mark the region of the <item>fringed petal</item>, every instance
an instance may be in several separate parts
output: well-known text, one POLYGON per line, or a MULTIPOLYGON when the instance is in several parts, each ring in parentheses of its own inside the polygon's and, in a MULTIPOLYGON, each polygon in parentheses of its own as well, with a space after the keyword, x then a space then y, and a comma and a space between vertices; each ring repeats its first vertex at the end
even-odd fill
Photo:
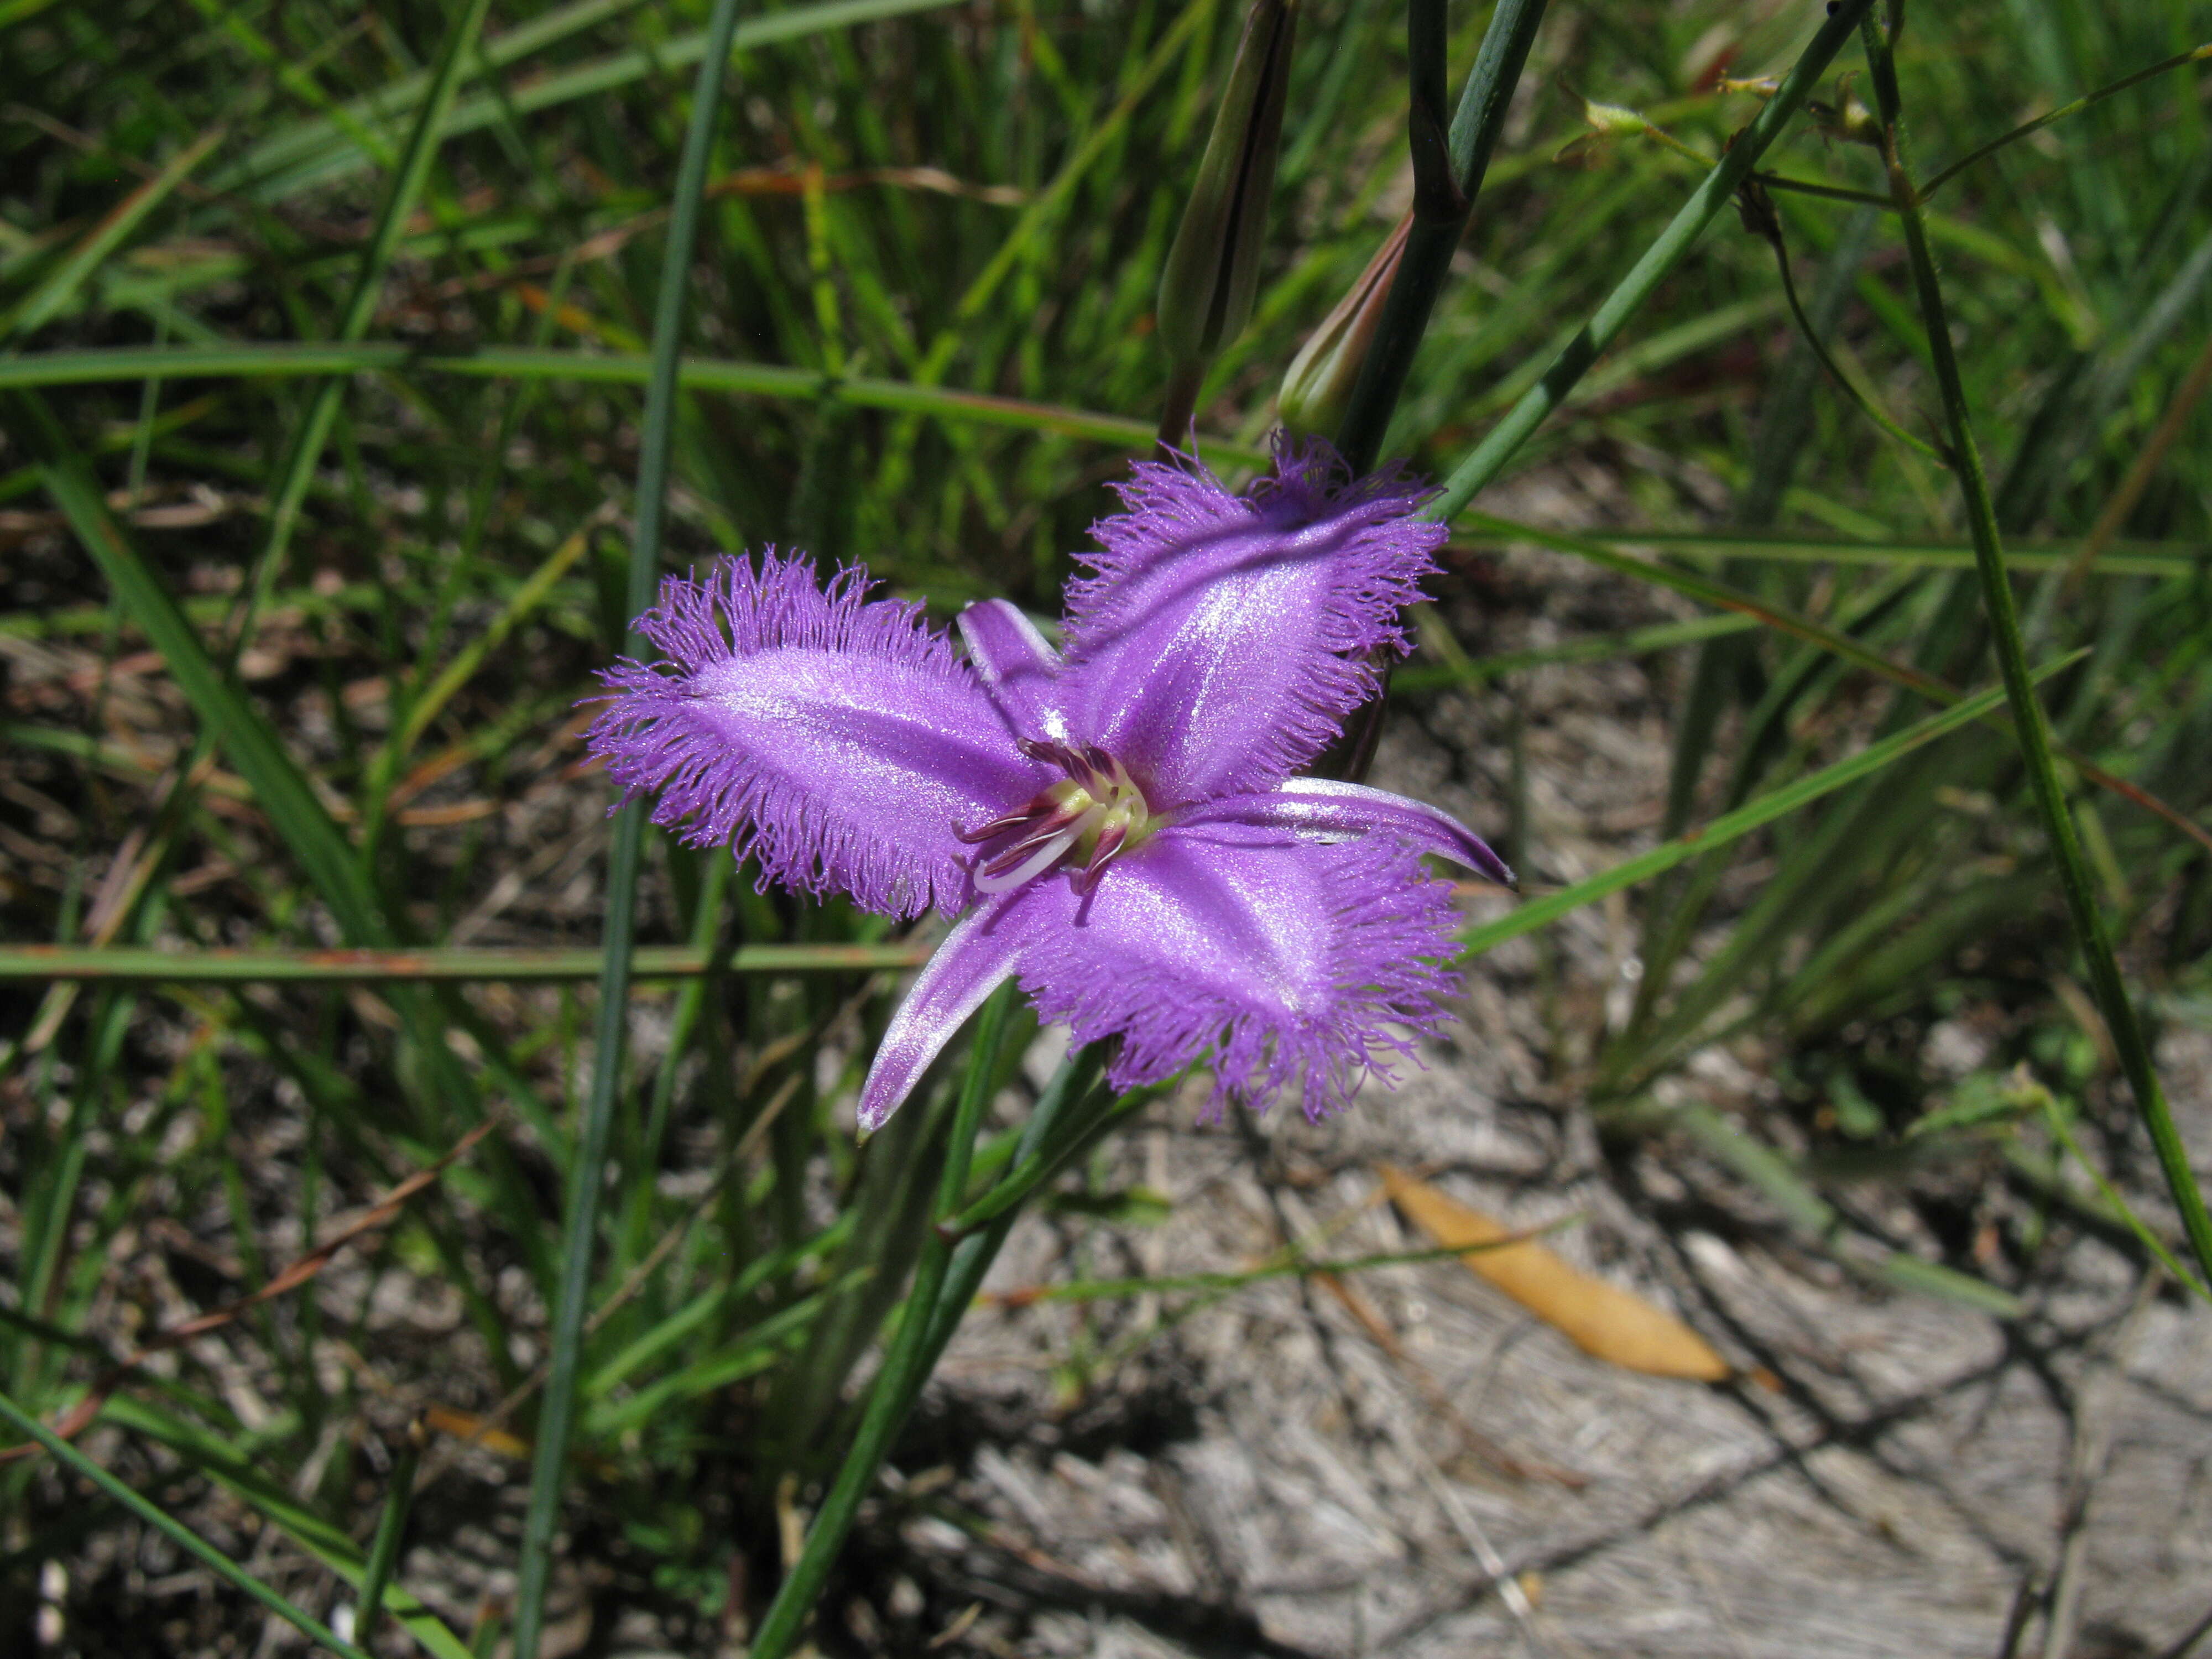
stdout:
POLYGON ((1288 830, 1305 839, 1335 840, 1374 833, 1396 837, 1417 851, 1445 857, 1503 886, 1517 887, 1512 871, 1492 848, 1455 817, 1431 805, 1368 786, 1319 778, 1291 778, 1267 792, 1218 798, 1188 811, 1180 820, 1186 824, 1228 823, 1288 830))
POLYGON ((1162 810, 1226 793, 1264 789, 1315 756, 1376 687, 1370 656, 1407 648, 1399 612, 1419 597, 1445 527, 1413 517, 1425 492, 1389 472, 1347 483, 1333 452, 1316 445, 1279 452, 1278 472, 1236 497, 1203 470, 1142 462, 1121 493, 1127 510, 1093 527, 1102 551, 1082 556, 1091 574, 1069 586, 1069 662, 1061 690, 1073 735, 1120 757, 1162 810))
POLYGON ((1036 884, 1036 912, 1051 908, 1051 926, 1032 918, 1019 975, 1043 1020, 1067 1023, 1077 1042, 1120 1037, 1109 1078, 1121 1089, 1163 1080, 1211 1050, 1219 1099, 1261 1107, 1289 1091, 1314 1120, 1341 1109, 1369 1073, 1389 1080, 1389 1062, 1412 1051, 1410 1032, 1433 1033, 1442 1015, 1438 1001, 1455 988, 1455 913, 1446 884, 1430 879, 1413 855, 1391 838, 1373 836, 1329 845, 1299 841, 1279 832, 1226 826, 1170 828, 1108 870, 1085 900, 1059 878, 1036 884))
POLYGON ((867 909, 906 917, 933 906, 951 914, 973 896, 955 826, 986 822, 1022 805, 1045 778, 1016 748, 1013 736, 972 670, 920 620, 920 605, 866 599, 867 572, 848 567, 823 587, 807 562, 768 552, 758 562, 724 561, 703 580, 669 578, 639 628, 667 659, 653 665, 625 662, 602 676, 615 698, 586 736, 629 795, 654 794, 653 819, 698 845, 725 843, 759 860, 763 878, 814 894, 843 891, 867 909))

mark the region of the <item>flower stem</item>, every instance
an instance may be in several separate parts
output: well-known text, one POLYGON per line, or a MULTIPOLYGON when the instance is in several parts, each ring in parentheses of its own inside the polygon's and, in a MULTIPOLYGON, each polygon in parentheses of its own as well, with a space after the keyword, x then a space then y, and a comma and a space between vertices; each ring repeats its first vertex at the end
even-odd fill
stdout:
MULTIPOLYGON (((622 1076, 635 915, 635 886, 643 849, 644 806, 633 801, 617 816, 610 861, 592 1079, 577 1139, 566 1198, 559 1293, 550 1342, 550 1366, 540 1411, 519 1572, 512 1650, 514 1659, 537 1659, 575 1399, 605 1161, 622 1076)), ((738 0, 715 0, 675 185, 655 312, 650 375, 641 437, 635 524, 628 582, 628 614, 634 618, 650 605, 659 570, 688 276, 705 185, 708 163, 737 19, 738 0)), ((633 631, 628 649, 642 655, 644 641, 633 631)))
POLYGON ((1357 476, 1371 470, 1467 223, 1545 8, 1545 0, 1503 0, 1493 14, 1446 137, 1443 123, 1445 35, 1443 0, 1413 0, 1408 15, 1411 92, 1410 139, 1417 180, 1412 228, 1376 331, 1354 387, 1339 434, 1338 447, 1357 476))
MULTIPOLYGON (((860 1427, 794 1561, 749 1650, 749 1659, 779 1659, 790 1650, 854 1519, 859 1506, 951 1333, 972 1297, 981 1273, 949 1274, 956 1251, 933 1229, 927 1237, 898 1327, 874 1380, 860 1427), (949 1290, 957 1298, 950 1322, 941 1314, 949 1290), (939 1324, 947 1324, 944 1340, 935 1337, 939 1324)), ((963 1082, 940 1181, 937 1207, 940 1215, 954 1210, 965 1193, 976 1131, 989 1095, 1014 988, 1009 983, 984 1004, 963 1082)), ((1024 1143, 1053 1116, 1042 1101, 1024 1143)))
POLYGON ((1926 229, 1922 194, 1911 181, 1905 150, 1893 36, 1868 14, 1861 29, 1881 121, 1884 160, 1939 387, 1994 646, 2031 786, 2048 836, 2073 927, 2087 962, 2094 996, 2145 1123, 2198 1264, 2212 1278, 2212 1224, 2161 1087, 2095 897, 2092 880, 2055 766, 2047 720, 2033 685, 1992 498, 1974 437, 1941 287, 1926 229))

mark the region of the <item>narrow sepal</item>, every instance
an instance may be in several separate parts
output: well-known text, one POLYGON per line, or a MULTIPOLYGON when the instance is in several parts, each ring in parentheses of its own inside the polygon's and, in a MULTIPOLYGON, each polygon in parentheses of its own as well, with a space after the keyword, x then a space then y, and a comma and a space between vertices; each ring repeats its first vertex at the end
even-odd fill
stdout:
POLYGON ((993 991, 1014 972, 1017 957, 1027 937, 1024 921, 1037 908, 1029 890, 987 899, 961 919, 924 967, 890 1021, 862 1087, 858 1105, 859 1127, 865 1135, 880 1127, 903 1103, 932 1062, 993 991))
POLYGON ((1181 821, 1188 824, 1231 823, 1287 830, 1303 838, 1330 840, 1375 833, 1395 837, 1417 851, 1445 857, 1499 884, 1513 889, 1518 884, 1510 868, 1486 842, 1453 816, 1429 804, 1368 786, 1333 780, 1302 777, 1285 780, 1269 791, 1217 798, 1187 811, 1181 821))

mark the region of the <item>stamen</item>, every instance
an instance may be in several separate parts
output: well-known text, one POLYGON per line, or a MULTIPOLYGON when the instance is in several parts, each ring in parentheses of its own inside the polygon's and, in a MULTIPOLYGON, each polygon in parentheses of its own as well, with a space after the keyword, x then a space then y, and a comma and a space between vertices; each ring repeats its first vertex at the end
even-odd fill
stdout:
POLYGON ((985 893, 994 894, 1018 888, 1056 863, 1079 839, 1085 826, 1080 819, 1041 845, 1015 869, 1000 872, 997 860, 973 877, 976 887, 985 893))
POLYGON ((988 871, 1007 867, 1031 848, 1056 836, 1069 825, 1082 823, 1101 809, 1086 802, 1082 806, 1065 805, 1037 822, 1030 832, 994 856, 984 867, 988 871))
POLYGON ((1073 879, 1075 891, 1079 895, 1087 894, 1096 884, 1110 861, 1121 851, 1128 838, 1129 826, 1125 814, 1116 813, 1111 817, 1099 834, 1088 863, 1073 879))
POLYGON ((975 869, 973 878, 980 891, 1001 893, 1030 881, 1076 852, 1086 860, 1073 878, 1078 893, 1087 893, 1112 860, 1147 838, 1154 826, 1145 797, 1120 762, 1099 746, 1022 738, 1016 744, 1025 757, 1057 767, 1066 778, 1041 792, 1023 808, 971 830, 953 825, 954 835, 965 844, 976 845, 1011 836, 975 869))
POLYGON ((951 830, 957 839, 965 844, 975 845, 981 843, 1030 822, 1035 808, 1035 803, 1018 812, 1008 814, 972 830, 963 830, 956 822, 951 830))

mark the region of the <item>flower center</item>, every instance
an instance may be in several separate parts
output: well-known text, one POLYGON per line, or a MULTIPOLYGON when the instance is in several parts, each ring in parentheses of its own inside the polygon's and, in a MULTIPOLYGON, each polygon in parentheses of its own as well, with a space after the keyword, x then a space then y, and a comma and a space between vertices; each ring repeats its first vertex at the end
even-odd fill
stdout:
POLYGON ((976 888, 986 893, 1000 893, 1019 886, 1073 856, 1085 861, 1073 878, 1077 892, 1087 893, 1111 860, 1140 844, 1158 827, 1143 793, 1120 762, 1096 747, 1023 739, 1018 744, 1027 757, 1059 766, 1066 777, 1044 789, 1023 808, 969 831, 954 825, 954 835, 971 846, 1006 838, 1006 844, 982 861, 973 874, 976 888))

